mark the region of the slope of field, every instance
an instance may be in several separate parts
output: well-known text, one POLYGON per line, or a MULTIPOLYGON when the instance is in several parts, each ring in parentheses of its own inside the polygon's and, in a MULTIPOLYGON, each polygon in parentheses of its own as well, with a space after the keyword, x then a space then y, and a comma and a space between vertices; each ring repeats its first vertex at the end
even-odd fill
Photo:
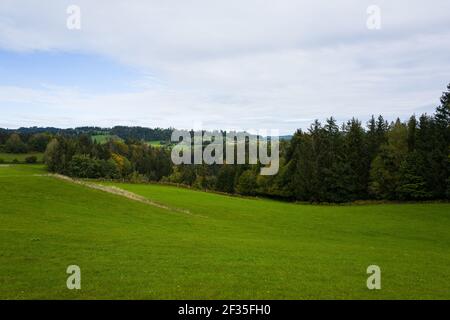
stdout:
POLYGON ((267 299, 354 298, 380 299, 385 298, 450 298, 450 204, 423 204, 352 206, 315 206, 290 204, 266 200, 244 199, 158 185, 115 184, 120 187, 176 210, 162 208, 45 175, 42 166, 0 166, 0 299, 47 298, 101 299, 118 298, 153 299, 178 298, 182 299, 217 298, 267 299), (366 287, 366 267, 373 264, 380 265, 382 272, 382 290, 370 292, 366 287), (73 264, 81 266, 82 289, 73 291, 66 289, 66 267, 73 264))

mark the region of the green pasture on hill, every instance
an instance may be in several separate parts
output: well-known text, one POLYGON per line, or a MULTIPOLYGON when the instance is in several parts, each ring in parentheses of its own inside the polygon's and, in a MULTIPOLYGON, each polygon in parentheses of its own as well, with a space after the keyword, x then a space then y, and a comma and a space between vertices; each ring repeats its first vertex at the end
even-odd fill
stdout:
POLYGON ((337 206, 302 205, 259 199, 240 198, 168 186, 106 183, 135 193, 165 207, 158 207, 48 176, 42 165, 0 165, 0 299, 349 299, 450 299, 450 204, 401 204, 337 206), (366 286, 368 265, 378 265, 381 269, 382 290, 369 291, 366 286), (81 290, 69 290, 66 286, 68 265, 78 265, 81 269, 81 290))

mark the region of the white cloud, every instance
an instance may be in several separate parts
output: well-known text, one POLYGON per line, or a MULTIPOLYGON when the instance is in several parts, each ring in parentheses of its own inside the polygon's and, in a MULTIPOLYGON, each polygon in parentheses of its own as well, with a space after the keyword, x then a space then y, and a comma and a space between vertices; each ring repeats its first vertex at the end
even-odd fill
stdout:
POLYGON ((112 125, 122 123, 156 126, 188 127, 201 120, 205 126, 246 128, 261 126, 288 132, 306 124, 292 120, 322 118, 332 115, 342 120, 355 116, 365 119, 372 113, 404 117, 414 112, 429 111, 436 105, 441 91, 450 80, 450 32, 448 16, 450 1, 436 0, 432 4, 417 0, 377 1, 382 11, 382 30, 369 32, 366 27, 366 9, 373 1, 350 0, 340 1, 221 1, 217 0, 171 1, 74 1, 82 10, 82 31, 68 31, 65 26, 67 1, 47 1, 38 5, 33 1, 2 0, 0 7, 0 48, 17 51, 52 50, 85 52, 109 57, 124 64, 135 66, 145 73, 158 74, 157 86, 154 79, 138 81, 135 92, 118 92, 114 94, 88 94, 69 88, 0 88, 0 108, 14 126, 27 117, 47 115, 47 122, 40 120, 35 124, 81 125, 86 124, 112 125), (14 111, 7 104, 14 102, 14 111))

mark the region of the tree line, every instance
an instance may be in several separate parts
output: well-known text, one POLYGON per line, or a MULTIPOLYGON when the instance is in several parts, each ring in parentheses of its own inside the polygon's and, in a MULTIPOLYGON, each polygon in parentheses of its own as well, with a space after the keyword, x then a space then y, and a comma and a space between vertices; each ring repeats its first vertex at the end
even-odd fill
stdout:
POLYGON ((122 141, 115 139, 111 139, 106 143, 101 144, 93 141, 89 135, 83 134, 75 137, 59 135, 51 140, 46 149, 44 159, 47 166, 50 171, 75 177, 84 178, 95 178, 118 179, 132 181, 160 181, 162 177, 167 176, 171 173, 172 167, 170 153, 166 148, 153 148, 143 141, 131 140, 122 141))
POLYGON ((326 202, 338 203, 364 199, 395 200, 411 200, 418 201, 436 199, 450 199, 450 83, 441 98, 441 103, 433 115, 412 116, 405 123, 399 120, 389 123, 381 116, 371 118, 364 127, 360 121, 354 118, 339 126, 334 118, 328 118, 324 124, 316 120, 307 131, 298 130, 289 142, 282 141, 280 147, 280 172, 274 176, 259 176, 259 166, 240 165, 190 166, 183 165, 174 167, 171 175, 167 177, 167 181, 186 184, 194 187, 248 195, 259 195, 297 201, 326 202))
POLYGON ((95 135, 113 135, 125 140, 163 141, 165 142, 170 140, 173 129, 171 128, 151 128, 137 127, 117 126, 110 128, 105 128, 90 126, 86 126, 84 127, 80 127, 64 129, 52 127, 31 127, 27 128, 23 127, 16 129, 6 129, 0 128, 0 146, 4 143, 11 134, 16 134, 20 136, 20 138, 26 142, 31 136, 38 134, 74 136, 78 136, 83 134, 92 136, 95 135))
MULTIPOLYGON (((153 181, 186 185, 194 188, 246 195, 253 195, 277 198, 293 201, 326 202, 336 203, 367 199, 392 200, 420 200, 450 199, 450 83, 441 98, 441 103, 433 115, 412 116, 405 123, 399 120, 389 123, 381 116, 371 118, 365 125, 355 118, 339 125, 334 118, 329 118, 323 124, 316 120, 307 130, 297 130, 289 141, 280 140, 280 170, 276 176, 263 176, 259 174, 261 165, 204 164, 192 165, 173 165, 170 157, 171 151, 169 147, 153 147, 142 141, 148 138, 145 128, 116 127, 115 134, 125 136, 125 141, 111 139, 105 144, 95 143, 87 133, 74 135, 61 133, 52 135, 45 152, 45 161, 50 171, 82 178, 102 178, 146 182, 153 181)), ((172 129, 157 129, 158 139, 166 141, 172 129)), ((5 142, 5 147, 11 139, 17 142, 17 136, 11 136, 5 142)), ((31 140, 36 134, 26 140, 29 145, 31 140)))
POLYGON ((46 148, 52 137, 51 134, 46 132, 33 134, 21 134, 14 132, 10 133, 6 130, 0 129, 0 152, 11 153, 45 152, 46 148))

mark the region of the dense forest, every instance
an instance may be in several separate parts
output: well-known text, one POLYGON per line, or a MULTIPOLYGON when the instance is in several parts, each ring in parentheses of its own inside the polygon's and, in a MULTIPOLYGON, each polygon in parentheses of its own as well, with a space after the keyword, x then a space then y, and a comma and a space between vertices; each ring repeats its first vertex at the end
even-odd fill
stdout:
POLYGON ((173 165, 170 157, 171 151, 169 147, 153 147, 144 141, 151 140, 170 140, 172 129, 157 129, 121 127, 106 129, 91 127, 68 129, 23 128, 18 130, 0 130, 0 146, 7 152, 45 151, 45 161, 50 171, 82 178, 99 178, 146 182, 154 181, 187 185, 195 188, 247 195, 257 195, 296 201, 323 202, 337 203, 368 199, 393 200, 433 200, 450 198, 450 83, 441 98, 441 103, 433 115, 412 116, 405 123, 399 120, 389 123, 381 116, 371 118, 365 126, 355 118, 339 125, 334 118, 329 118, 323 124, 316 120, 307 131, 298 130, 289 141, 281 140, 280 145, 280 169, 278 174, 273 176, 259 176, 260 164, 246 165, 217 164, 213 165, 173 165), (90 136, 100 133, 114 134, 124 140, 112 139, 105 143, 96 143, 90 136))
POLYGON ((18 134, 24 142, 25 142, 34 135, 39 134, 64 135, 65 136, 78 136, 83 134, 92 136, 95 135, 113 135, 125 140, 130 139, 134 140, 157 141, 155 140, 164 141, 168 141, 170 140, 173 129, 134 127, 116 126, 112 128, 90 127, 82 127, 63 129, 51 127, 36 127, 13 129, 4 129, 0 128, 0 145, 5 144, 6 141, 9 135, 13 133, 18 134))

